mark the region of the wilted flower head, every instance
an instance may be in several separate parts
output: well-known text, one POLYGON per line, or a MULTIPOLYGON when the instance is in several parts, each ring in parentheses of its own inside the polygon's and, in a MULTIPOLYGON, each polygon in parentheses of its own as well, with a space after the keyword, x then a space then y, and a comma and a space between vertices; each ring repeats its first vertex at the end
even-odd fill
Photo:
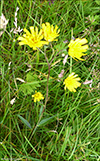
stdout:
POLYGON ((5 16, 4 16, 2 12, 2 15, 0 17, 0 30, 2 30, 4 31, 0 31, 0 37, 6 29, 6 25, 7 25, 9 20, 6 20, 5 16))
POLYGON ((62 69, 60 74, 57 76, 60 78, 62 78, 64 73, 64 69, 62 69))
POLYGON ((42 99, 44 99, 43 94, 42 96, 41 92, 39 92, 35 91, 35 94, 31 96, 34 98, 34 102, 38 101, 38 102, 42 99))
POLYGON ((24 33, 22 37, 20 36, 19 35, 18 40, 20 40, 19 45, 25 45, 25 44, 31 47, 32 48, 34 49, 32 50, 37 50, 37 48, 39 48, 43 46, 44 44, 48 44, 48 42, 41 40, 43 39, 42 30, 42 28, 38 34, 38 29, 36 26, 34 30, 34 28, 32 25, 30 28, 31 33, 25 28, 22 30, 27 33, 25 35, 24 33))
POLYGON ((57 39, 55 39, 59 36, 60 28, 57 32, 58 27, 56 24, 55 29, 53 25, 51 25, 51 27, 49 22, 44 23, 46 24, 43 23, 42 25, 42 29, 44 37, 44 39, 48 42, 57 41, 57 39))
POLYGON ((12 105, 15 103, 15 99, 17 98, 13 98, 10 102, 11 106, 12 105))
POLYGON ((93 80, 86 80, 86 81, 82 83, 85 85, 90 84, 90 87, 91 89, 92 85, 93 80))
POLYGON ((82 56, 87 55, 83 53, 86 52, 88 48, 88 45, 85 44, 88 42, 86 38, 81 39, 79 38, 75 39, 77 40, 71 40, 68 46, 69 48, 68 53, 71 57, 75 59, 76 58, 80 60, 85 60, 81 58, 82 56))
POLYGON ((15 17, 14 22, 15 28, 12 28, 10 32, 13 32, 15 34, 22 32, 23 28, 22 30, 19 25, 19 28, 17 25, 17 13, 19 9, 19 7, 17 7, 15 13, 15 17))
POLYGON ((79 75, 74 75, 75 73, 74 72, 72 73, 65 79, 63 84, 65 85, 64 89, 66 90, 67 87, 71 92, 76 92, 76 88, 80 86, 81 84, 82 83, 78 82, 80 80, 79 76, 78 78, 75 78, 79 75))
POLYGON ((63 65, 65 65, 67 61, 68 55, 66 55, 63 60, 63 65))

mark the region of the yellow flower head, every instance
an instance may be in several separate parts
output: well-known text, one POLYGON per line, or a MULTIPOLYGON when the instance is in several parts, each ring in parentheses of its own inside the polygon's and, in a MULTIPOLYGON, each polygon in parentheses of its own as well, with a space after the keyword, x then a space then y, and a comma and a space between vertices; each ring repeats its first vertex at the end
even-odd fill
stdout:
POLYGON ((50 23, 46 22, 45 25, 43 22, 42 27, 42 29, 44 37, 44 39, 48 42, 57 41, 56 37, 60 36, 59 35, 58 33, 60 32, 60 28, 57 32, 58 27, 56 24, 55 29, 53 25, 50 26, 50 23))
POLYGON ((75 73, 74 72, 72 73, 65 79, 63 84, 65 85, 64 89, 66 90, 67 87, 71 92, 76 92, 76 89, 74 89, 78 87, 82 84, 78 82, 80 80, 79 76, 78 78, 75 78, 79 75, 74 75, 75 73))
POLYGON ((71 40, 68 46, 69 48, 68 53, 71 57, 75 59, 76 58, 80 60, 85 60, 81 58, 82 56, 87 55, 82 52, 86 52, 88 48, 88 45, 84 45, 87 43, 87 39, 85 38, 81 39, 77 38, 76 40, 71 40))
POLYGON ((44 99, 43 94, 42 96, 41 92, 39 92, 35 91, 35 94, 31 96, 34 97, 34 102, 38 101, 38 102, 42 99, 44 99))
POLYGON ((45 44, 49 44, 45 41, 42 41, 43 37, 42 32, 42 28, 38 34, 38 29, 36 26, 35 30, 33 26, 30 27, 30 28, 31 34, 26 28, 22 30, 26 33, 25 35, 24 33, 22 37, 18 37, 18 40, 20 40, 19 45, 24 45, 25 44, 31 47, 32 48, 34 49, 32 50, 37 50, 37 46, 39 48, 43 46, 45 44))

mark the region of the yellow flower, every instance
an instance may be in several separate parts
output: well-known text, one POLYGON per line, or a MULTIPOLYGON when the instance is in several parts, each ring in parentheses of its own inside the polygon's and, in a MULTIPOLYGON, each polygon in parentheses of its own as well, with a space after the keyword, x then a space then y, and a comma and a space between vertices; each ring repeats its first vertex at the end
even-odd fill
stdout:
POLYGON ((21 38, 19 35, 18 40, 20 40, 19 45, 24 45, 25 44, 31 47, 32 48, 34 49, 32 50, 37 50, 37 46, 39 48, 43 46, 45 44, 49 44, 45 41, 42 41, 43 37, 42 32, 42 28, 38 34, 38 29, 36 26, 35 30, 33 26, 31 26, 30 28, 31 34, 26 28, 22 30, 27 34, 23 34, 23 35, 21 38))
POLYGON ((77 38, 76 40, 71 40, 68 46, 69 48, 68 53, 71 57, 75 59, 76 58, 80 60, 85 60, 81 58, 82 56, 87 55, 82 52, 86 52, 88 48, 88 45, 84 45, 88 42, 86 38, 81 39, 77 38))
POLYGON ((42 96, 41 92, 39 92, 35 91, 35 94, 31 96, 34 97, 34 102, 38 101, 38 102, 42 99, 44 99, 43 94, 42 96))
POLYGON ((43 22, 42 27, 44 38, 47 42, 57 41, 56 37, 60 36, 59 35, 58 33, 60 32, 60 28, 57 32, 58 27, 56 24, 55 29, 53 25, 51 25, 51 27, 49 22, 47 22, 44 24, 43 22))
POLYGON ((75 78, 79 75, 74 75, 75 73, 74 72, 72 73, 65 79, 63 84, 65 85, 64 89, 66 90, 67 87, 71 92, 76 92, 76 89, 74 89, 78 87, 82 84, 78 82, 80 80, 79 76, 78 78, 75 78))

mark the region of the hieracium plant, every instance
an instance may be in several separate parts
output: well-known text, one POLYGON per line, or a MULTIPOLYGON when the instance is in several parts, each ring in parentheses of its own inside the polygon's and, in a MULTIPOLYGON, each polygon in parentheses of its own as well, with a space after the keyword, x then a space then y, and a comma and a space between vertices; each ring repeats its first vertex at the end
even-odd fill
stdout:
MULTIPOLYGON (((25 32, 22 36, 20 36, 18 37, 19 43, 19 45, 27 45, 35 51, 37 50, 38 51, 42 54, 43 54, 46 60, 48 65, 48 69, 47 84, 46 95, 44 108, 45 110, 46 106, 48 99, 48 85, 50 73, 51 64, 54 59, 58 55, 56 55, 52 58, 50 62, 49 61, 45 51, 44 52, 42 47, 49 44, 50 43, 54 41, 58 41, 58 36, 60 36, 60 29, 57 28, 60 28, 56 25, 55 27, 48 22, 41 24, 41 27, 40 32, 37 26, 35 27, 31 26, 30 29, 30 33, 26 28, 22 30, 25 32)), ((74 40, 72 39, 68 45, 69 49, 68 50, 68 54, 70 57, 70 64, 71 64, 69 73, 67 73, 67 78, 63 80, 64 90, 68 90, 67 89, 71 92, 76 92, 76 89, 81 86, 81 82, 80 84, 81 78, 73 71, 72 70, 72 58, 76 60, 76 61, 79 60, 83 61, 82 56, 86 55, 86 52, 88 48, 87 42, 88 42, 86 38, 80 39, 81 38, 77 38, 74 40)), ((39 87, 36 88, 39 88, 35 90, 32 96, 32 97, 34 100, 34 102, 39 102, 39 101, 44 99, 44 97, 42 93, 40 92, 39 87)))

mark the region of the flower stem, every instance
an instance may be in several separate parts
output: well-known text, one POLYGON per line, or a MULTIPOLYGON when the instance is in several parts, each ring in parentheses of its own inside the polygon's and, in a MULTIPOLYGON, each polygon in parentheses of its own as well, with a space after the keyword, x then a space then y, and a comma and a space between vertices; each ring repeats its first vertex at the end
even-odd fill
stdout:
POLYGON ((72 72, 72 57, 70 55, 70 75, 72 72))
MULTIPOLYGON (((72 72, 72 57, 70 55, 70 75, 72 72)), ((73 39, 73 29, 72 27, 71 34, 71 39, 73 39)))
POLYGON ((40 122, 44 112, 45 111, 48 100, 48 90, 49 92, 48 86, 50 73, 50 64, 47 57, 45 52, 44 52, 40 49, 38 48, 39 51, 44 55, 48 65, 48 72, 47 81, 46 94, 45 104, 44 105, 43 110, 36 125, 34 128, 33 126, 33 128, 30 135, 29 136, 29 142, 32 138, 32 137, 34 134, 40 122))

